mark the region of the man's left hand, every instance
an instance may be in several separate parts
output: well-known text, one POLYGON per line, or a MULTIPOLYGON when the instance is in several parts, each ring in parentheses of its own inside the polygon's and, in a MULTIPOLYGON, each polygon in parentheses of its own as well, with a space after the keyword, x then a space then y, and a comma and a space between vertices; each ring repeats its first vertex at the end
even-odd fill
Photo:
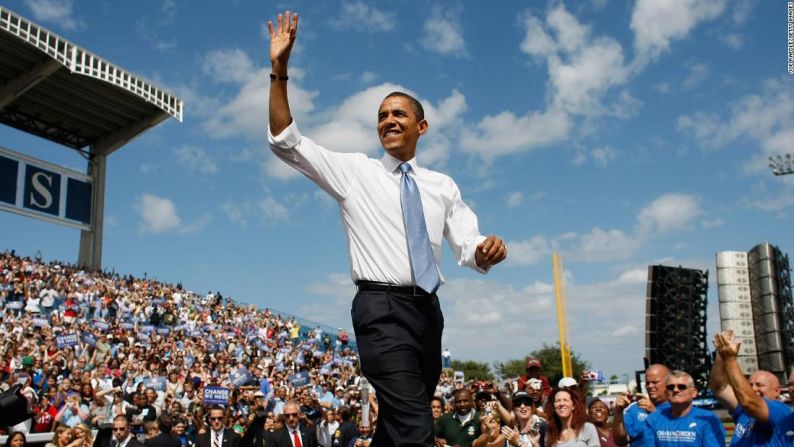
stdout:
POLYGON ((475 257, 475 261, 479 267, 484 269, 497 264, 505 259, 507 251, 503 240, 495 235, 489 235, 482 243, 477 246, 475 257))

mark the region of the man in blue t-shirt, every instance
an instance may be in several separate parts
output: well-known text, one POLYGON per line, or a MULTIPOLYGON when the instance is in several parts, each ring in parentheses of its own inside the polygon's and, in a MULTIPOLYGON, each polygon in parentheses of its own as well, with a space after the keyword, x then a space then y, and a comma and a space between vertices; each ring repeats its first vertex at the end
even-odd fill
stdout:
POLYGON ((653 446, 653 440, 643 439, 645 421, 649 414, 661 407, 666 405, 666 396, 664 386, 665 380, 669 372, 666 366, 659 364, 653 364, 645 371, 645 384, 647 395, 638 395, 634 396, 620 395, 616 400, 616 404, 613 428, 613 437, 617 445, 624 446, 630 442, 633 447, 653 446))
POLYGON ((748 447, 767 446, 771 443, 774 429, 791 411, 788 406, 778 400, 780 393, 779 379, 773 374, 767 371, 759 370, 750 375, 749 382, 745 377, 737 361, 737 356, 740 350, 741 343, 735 340, 731 329, 715 335, 714 342, 718 354, 712 369, 709 385, 714 394, 731 413, 735 423, 735 428, 730 447, 748 447))
POLYGON ((774 431, 773 439, 770 445, 777 447, 790 447, 794 446, 794 413, 792 413, 777 424, 774 431))
POLYGON ((673 371, 667 376, 665 387, 667 398, 669 405, 661 407, 647 417, 644 429, 647 439, 653 438, 655 447, 724 447, 725 437, 725 431, 720 420, 713 412, 692 406, 692 402, 698 394, 692 378, 688 373, 681 371, 673 371))

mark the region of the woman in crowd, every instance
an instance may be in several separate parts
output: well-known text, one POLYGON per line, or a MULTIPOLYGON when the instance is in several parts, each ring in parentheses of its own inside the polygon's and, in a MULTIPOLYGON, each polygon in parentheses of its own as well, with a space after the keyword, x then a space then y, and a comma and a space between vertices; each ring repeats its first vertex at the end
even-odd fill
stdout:
POLYGON ((14 432, 8 436, 4 447, 26 447, 26 437, 24 433, 20 432, 14 432))
POLYGON ((73 439, 71 443, 66 447, 92 447, 93 443, 93 438, 91 430, 89 426, 85 423, 81 423, 72 428, 72 435, 73 439))
POLYGON ((472 442, 472 447, 507 447, 507 440, 501 431, 501 418, 498 412, 493 412, 482 417, 480 421, 482 434, 472 442))
POLYGON ((588 406, 588 413, 590 422, 594 425, 597 430, 601 447, 617 447, 612 436, 612 428, 609 422, 609 409, 607 405, 599 399, 594 399, 588 406))
POLYGON ((581 403, 582 401, 577 390, 573 389, 557 389, 553 390, 546 403, 545 411, 549 418, 544 443, 546 447, 600 447, 597 431, 593 424, 587 422, 585 409, 581 403))
POLYGON ((51 442, 46 444, 45 447, 65 447, 71 443, 73 439, 72 429, 64 425, 59 425, 55 430, 53 437, 51 442))
POLYGON ((532 398, 528 393, 522 391, 514 394, 512 398, 512 413, 506 424, 502 429, 502 433, 512 446, 521 447, 543 447, 542 441, 546 430, 546 421, 536 413, 532 398))

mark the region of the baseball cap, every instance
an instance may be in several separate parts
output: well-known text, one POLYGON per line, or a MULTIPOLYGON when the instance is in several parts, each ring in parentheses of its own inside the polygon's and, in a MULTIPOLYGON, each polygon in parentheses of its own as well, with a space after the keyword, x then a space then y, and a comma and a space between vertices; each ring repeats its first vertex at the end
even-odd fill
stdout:
POLYGON ((528 369, 534 367, 541 368, 542 364, 541 364, 540 360, 533 358, 529 358, 527 362, 526 368, 528 369))
POLYGON ((558 387, 561 388, 566 388, 570 387, 575 386, 577 385, 577 381, 574 378, 570 377, 563 377, 558 383, 558 387))
POLYGON ((261 391, 257 391, 254 393, 254 397, 264 397, 264 393, 261 391))

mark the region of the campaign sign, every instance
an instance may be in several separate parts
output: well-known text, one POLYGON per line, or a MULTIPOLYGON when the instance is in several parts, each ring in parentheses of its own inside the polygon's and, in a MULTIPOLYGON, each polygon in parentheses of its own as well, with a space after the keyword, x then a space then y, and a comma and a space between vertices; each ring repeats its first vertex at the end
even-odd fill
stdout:
POLYGON ((153 325, 142 325, 140 329, 142 333, 150 333, 154 331, 155 329, 153 325))
POLYGON ((94 321, 94 326, 98 329, 103 331, 107 331, 109 328, 110 327, 108 323, 100 321, 96 321, 95 323, 94 321))
POLYGON ((208 331, 214 331, 216 328, 217 327, 213 324, 209 324, 205 326, 208 331))
POLYGON ((184 357, 184 363, 187 368, 191 368, 195 363, 195 357, 189 354, 184 357))
POLYGON ((77 346, 79 342, 78 335, 77 333, 70 333, 56 336, 56 342, 58 349, 64 349, 62 348, 77 346))
POLYGON ((93 334, 87 332, 85 333, 84 333, 82 338, 85 343, 92 347, 96 346, 97 339, 96 338, 93 334))
POLYGON ((310 383, 310 377, 308 371, 300 371, 302 372, 295 373, 288 376, 288 381, 292 386, 296 388, 309 385, 310 383))
POLYGON ((243 386, 245 384, 253 377, 248 370, 244 367, 240 367, 229 375, 229 381, 237 387, 243 386))
POLYGON ((39 327, 49 327, 50 325, 48 319, 42 318, 33 318, 32 321, 33 325, 39 327))
POLYGON ((16 385, 18 384, 23 386, 23 387, 27 385, 27 383, 30 378, 30 376, 26 373, 18 373, 17 376, 17 382, 14 384, 16 385))
POLYGON ((157 333, 161 335, 166 336, 170 333, 170 330, 167 328, 158 328, 157 331, 157 333))
POLYGON ((204 388, 204 393, 203 398, 205 405, 225 405, 228 403, 230 392, 229 388, 214 386, 208 386, 204 388))
POLYGON ((153 377, 149 377, 143 381, 144 387, 148 388, 152 388, 157 391, 165 391, 167 378, 164 376, 157 376, 153 377))
POLYGON ((16 309, 21 309, 24 307, 24 303, 21 301, 9 301, 11 302, 7 302, 5 307, 8 309, 13 309, 18 310, 16 309))
POLYGON ((190 334, 191 337, 195 337, 199 338, 202 337, 203 333, 200 331, 192 331, 190 334))
POLYGON ((151 300, 151 303, 155 305, 160 305, 164 303, 164 300, 161 298, 156 298, 151 300))
POLYGON ((129 322, 123 322, 118 326, 123 329, 130 330, 134 328, 134 324, 129 322))

